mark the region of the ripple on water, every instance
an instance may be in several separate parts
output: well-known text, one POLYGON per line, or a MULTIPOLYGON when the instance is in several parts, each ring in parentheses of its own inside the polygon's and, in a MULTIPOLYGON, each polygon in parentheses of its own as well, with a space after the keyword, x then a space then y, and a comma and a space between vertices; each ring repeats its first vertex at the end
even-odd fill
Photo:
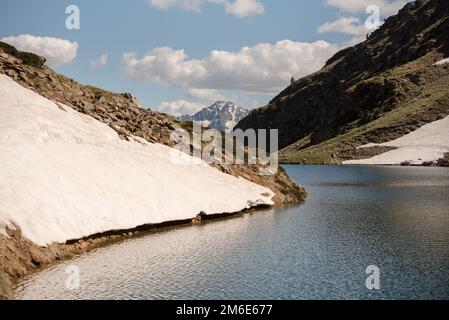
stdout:
POLYGON ((305 205, 250 214, 244 216, 193 227, 181 228, 151 234, 97 250, 71 261, 65 262, 26 278, 15 289, 16 298, 25 299, 314 299, 449 299, 449 170, 434 168, 330 167, 286 166, 288 173, 309 191, 310 197, 305 205), (365 289, 366 267, 373 264, 381 268, 381 291, 372 292, 365 289), (69 265, 78 266, 80 271, 80 289, 68 290, 65 285, 68 275, 66 271, 69 265))

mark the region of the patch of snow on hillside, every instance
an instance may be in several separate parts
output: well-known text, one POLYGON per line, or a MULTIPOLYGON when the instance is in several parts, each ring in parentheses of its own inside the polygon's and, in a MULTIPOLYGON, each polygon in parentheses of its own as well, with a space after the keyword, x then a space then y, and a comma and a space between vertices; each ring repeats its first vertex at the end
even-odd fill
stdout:
POLYGON ((445 58, 447 59, 443 59, 435 63, 434 65, 437 66, 449 63, 449 58, 445 58))
POLYGON ((5 75, 0 75, 0 230, 5 235, 5 227, 21 229, 24 236, 38 245, 45 245, 55 242, 62 243, 66 241, 112 230, 130 229, 142 225, 178 220, 191 219, 201 212, 208 214, 237 212, 255 205, 272 205, 273 193, 268 189, 243 179, 227 175, 201 161, 174 161, 172 156, 191 158, 166 146, 148 143, 141 139, 131 142, 121 140, 113 129, 102 123, 65 106, 58 106, 53 102, 21 86, 5 75))
POLYGON ((427 124, 408 134, 395 140, 386 143, 378 144, 370 144, 360 147, 365 148, 376 146, 396 147, 399 148, 368 159, 347 161, 343 164, 392 165, 398 165, 405 162, 409 162, 414 165, 420 165, 426 162, 436 161, 443 158, 444 154, 449 152, 449 117, 427 124))

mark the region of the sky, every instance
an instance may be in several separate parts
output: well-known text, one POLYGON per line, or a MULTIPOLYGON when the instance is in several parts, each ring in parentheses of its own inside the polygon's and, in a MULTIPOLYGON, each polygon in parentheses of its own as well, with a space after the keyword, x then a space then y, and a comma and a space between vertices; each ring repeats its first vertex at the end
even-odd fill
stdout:
POLYGON ((42 0, 38 1, 20 0, 6 0, 0 12, 0 40, 11 44, 22 50, 36 53, 47 57, 47 64, 58 72, 70 77, 83 84, 89 84, 117 92, 129 92, 138 98, 142 106, 174 115, 192 114, 218 100, 228 100, 247 108, 261 107, 288 85, 292 77, 297 79, 320 69, 331 56, 341 49, 364 40, 367 34, 380 25, 385 18, 396 13, 408 0, 145 0, 42 0))

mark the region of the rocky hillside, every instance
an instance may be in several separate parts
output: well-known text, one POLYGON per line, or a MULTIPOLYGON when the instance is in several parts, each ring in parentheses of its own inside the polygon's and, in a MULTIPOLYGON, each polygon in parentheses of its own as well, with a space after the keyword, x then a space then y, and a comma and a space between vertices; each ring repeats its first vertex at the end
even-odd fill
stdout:
MULTIPOLYGON (((170 146, 174 143, 170 138, 171 132, 177 127, 192 128, 191 122, 181 122, 169 116, 142 107, 130 93, 114 93, 90 86, 81 85, 73 80, 59 74, 45 66, 45 59, 30 53, 21 52, 10 46, 0 42, 0 74, 9 76, 2 78, 12 79, 24 87, 56 103, 57 107, 52 104, 53 107, 71 115, 76 114, 65 107, 66 106, 100 121, 116 131, 122 140, 128 140, 135 146, 135 139, 130 136, 143 138, 147 141, 170 146)), ((133 235, 137 230, 130 232, 122 230, 112 234, 102 234, 94 235, 90 238, 63 244, 56 243, 46 247, 38 246, 23 235, 20 229, 11 230, 6 227, 7 237, 0 233, 0 299, 11 298, 11 288, 14 281, 36 268, 49 265, 55 261, 67 258, 95 248, 100 245, 133 235)), ((215 165, 218 169, 227 174, 245 179, 268 188, 275 193, 273 200, 276 205, 296 204, 303 202, 306 196, 304 189, 294 183, 281 168, 274 176, 263 176, 259 174, 260 166, 231 165, 215 165)), ((29 137, 39 139, 43 137, 42 132, 23 133, 19 128, 38 129, 42 127, 36 126, 23 115, 23 121, 19 121, 19 125, 5 126, 4 130, 17 130, 20 134, 5 134, 4 140, 15 139, 25 134, 29 137)), ((57 118, 53 118, 46 125, 59 132, 50 134, 54 139, 61 133, 77 125, 73 122, 60 122, 57 118), (52 121, 56 121, 55 125, 51 126, 52 121)), ((39 165, 51 166, 52 158, 47 161, 38 161, 39 165)), ((5 120, 11 119, 6 106, 5 120)), ((128 161, 119 162, 128 165, 135 159, 129 154, 133 158, 128 161)), ((42 116, 30 120, 43 121, 42 116)), ((54 164, 53 168, 61 170, 60 166, 54 164)), ((154 144, 154 148, 166 148, 154 144)), ((7 160, 6 166, 14 163, 7 160)), ((76 153, 73 158, 83 155, 76 153)), ((174 179, 166 179, 168 184, 174 179)), ((86 124, 93 122, 86 119, 86 124)), ((4 92, 9 91, 2 86, 4 92)), ((13 192, 14 196, 21 194, 13 192)))
POLYGON ((65 104, 80 112, 88 115, 111 126, 123 139, 132 134, 146 139, 151 142, 158 142, 164 144, 170 144, 170 133, 174 128, 177 121, 170 116, 142 108, 134 97, 129 93, 117 94, 91 86, 79 84, 73 80, 57 73, 44 65, 45 59, 29 53, 23 53, 8 45, 0 42, 0 73, 8 75, 23 86, 30 89, 51 100, 65 104), (23 60, 24 54, 28 59, 23 60))
POLYGON ((249 114, 249 110, 243 108, 235 105, 233 102, 218 101, 210 106, 200 111, 192 116, 186 115, 181 117, 180 120, 189 121, 194 121, 201 122, 203 126, 213 128, 224 132, 232 130, 236 124, 249 114))
MULTIPOLYGON (((67 105, 77 111, 90 116, 108 125, 118 133, 122 139, 127 139, 131 135, 143 138, 150 142, 155 142, 170 146, 175 143, 170 137, 171 132, 177 127, 192 128, 188 122, 181 122, 173 117, 144 108, 137 101, 130 93, 114 93, 91 86, 82 85, 71 79, 57 73, 44 65, 45 59, 29 53, 20 52, 9 45, 0 42, 0 73, 7 75, 23 86, 30 89, 51 100, 67 105)), ((269 188, 276 193, 274 200, 277 205, 300 203, 305 199, 305 191, 288 178, 284 170, 280 169, 275 176, 260 176, 258 167, 235 165, 230 166, 216 165, 223 172, 236 176, 240 176, 269 188)))
POLYGON ((370 143, 382 143, 396 139, 426 124, 443 118, 449 115, 449 64, 434 64, 449 56, 449 2, 445 0, 419 0, 408 4, 395 16, 388 18, 382 27, 372 33, 366 41, 353 47, 342 50, 332 57, 320 71, 296 81, 277 96, 266 106, 254 111, 236 126, 241 129, 254 128, 279 129, 281 154, 283 162, 304 163, 340 163, 345 160, 366 158, 389 150, 388 148, 378 147, 358 149, 357 147, 370 143))

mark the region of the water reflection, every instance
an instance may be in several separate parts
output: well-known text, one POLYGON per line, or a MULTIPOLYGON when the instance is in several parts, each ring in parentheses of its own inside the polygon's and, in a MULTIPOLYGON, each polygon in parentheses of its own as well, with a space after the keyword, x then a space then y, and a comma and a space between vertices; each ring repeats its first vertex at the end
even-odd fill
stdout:
POLYGON ((204 225, 159 232, 95 251, 85 256, 34 275, 20 284, 16 291, 17 298, 114 299, 302 299, 308 298, 327 299, 449 299, 449 170, 434 168, 348 167, 325 167, 287 166, 288 173, 307 188, 310 197, 304 206, 265 211, 204 225), (365 286, 365 267, 375 264, 381 269, 381 291, 368 291, 365 286), (70 263, 80 267, 81 289, 72 291, 65 290, 66 268, 70 263))

